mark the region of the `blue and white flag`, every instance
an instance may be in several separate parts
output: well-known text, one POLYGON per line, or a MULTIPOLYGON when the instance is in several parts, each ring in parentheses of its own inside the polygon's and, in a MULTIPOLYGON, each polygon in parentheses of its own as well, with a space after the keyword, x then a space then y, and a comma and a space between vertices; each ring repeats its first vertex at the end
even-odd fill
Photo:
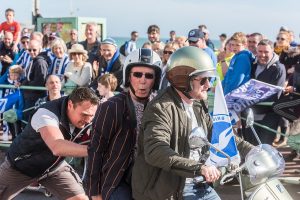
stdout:
POLYGON ((278 86, 273 85, 263 82, 256 80, 252 79, 247 82, 238 88, 234 90, 225 96, 226 101, 228 108, 229 112, 234 112, 238 114, 247 108, 257 103, 261 102, 275 94, 276 94, 281 91, 282 91, 283 88, 278 86))
MULTIPOLYGON (((211 141, 212 145, 218 149, 223 151, 230 156, 231 164, 238 165, 240 162, 240 158, 239 153, 237 149, 231 123, 231 119, 228 112, 227 106, 225 100, 221 83, 219 78, 217 78, 217 82, 215 90, 214 106, 213 115, 213 123, 212 136, 211 141)), ((206 165, 214 165, 218 167, 221 166, 228 166, 228 160, 225 155, 217 151, 210 147, 210 153, 209 157, 206 162, 206 165)))
POLYGON ((15 92, 6 96, 2 98, 0 98, 0 113, 3 113, 8 110, 14 108, 16 109, 18 117, 18 119, 20 119, 22 118, 23 102, 23 98, 20 90, 16 90, 15 92))

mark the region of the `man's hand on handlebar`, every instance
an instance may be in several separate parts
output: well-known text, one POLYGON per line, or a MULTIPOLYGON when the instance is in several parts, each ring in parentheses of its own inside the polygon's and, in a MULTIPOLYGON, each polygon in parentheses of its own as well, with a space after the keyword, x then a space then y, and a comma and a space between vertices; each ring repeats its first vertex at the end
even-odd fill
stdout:
POLYGON ((219 170, 214 166, 209 166, 203 165, 201 168, 201 173, 205 178, 207 182, 214 182, 219 179, 221 174, 219 170))

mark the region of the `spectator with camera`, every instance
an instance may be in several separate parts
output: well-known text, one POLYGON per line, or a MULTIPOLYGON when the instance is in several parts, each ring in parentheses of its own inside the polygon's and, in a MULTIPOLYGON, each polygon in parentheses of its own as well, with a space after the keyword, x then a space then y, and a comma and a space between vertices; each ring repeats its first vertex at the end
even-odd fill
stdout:
POLYGON ((10 32, 5 32, 4 37, 3 43, 2 41, 0 44, 0 58, 2 66, 1 73, 1 77, 6 72, 9 67, 13 62, 15 55, 14 51, 13 50, 13 34, 10 32))

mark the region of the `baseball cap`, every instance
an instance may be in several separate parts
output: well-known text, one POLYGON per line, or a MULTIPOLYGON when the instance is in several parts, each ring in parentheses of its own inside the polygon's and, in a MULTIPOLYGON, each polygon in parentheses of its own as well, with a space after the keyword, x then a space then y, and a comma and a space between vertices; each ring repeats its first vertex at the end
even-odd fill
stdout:
POLYGON ((204 39, 204 33, 198 29, 191 29, 193 30, 189 31, 188 36, 188 40, 191 41, 195 42, 198 41, 199 38, 204 39))
POLYGON ((108 38, 104 39, 101 43, 102 44, 109 44, 114 46, 117 47, 116 41, 114 39, 110 38, 108 38))
POLYGON ((26 38, 30 39, 28 38, 30 38, 30 34, 28 33, 26 33, 22 35, 21 38, 21 39, 26 38))

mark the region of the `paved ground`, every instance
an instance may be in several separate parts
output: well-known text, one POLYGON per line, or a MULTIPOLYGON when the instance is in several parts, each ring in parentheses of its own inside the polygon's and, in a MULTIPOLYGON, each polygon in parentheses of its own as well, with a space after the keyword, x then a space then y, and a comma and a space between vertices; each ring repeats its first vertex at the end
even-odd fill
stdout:
MULTIPOLYGON (((300 172, 299 174, 300 166, 300 159, 296 159, 292 160, 293 159, 289 158, 291 150, 288 148, 281 148, 280 150, 284 156, 286 161, 286 168, 283 177, 294 177, 298 179, 300 179, 300 172)), ((232 184, 234 183, 222 186, 219 186, 217 189, 218 194, 220 195, 223 200, 240 200, 241 198, 240 194, 239 185, 237 184, 232 184)), ((29 191, 27 190, 18 195, 14 200, 57 200, 57 198, 53 197, 47 197, 44 195, 44 191, 45 190, 41 189, 38 191, 29 191)), ((295 200, 300 199, 300 187, 299 185, 289 184, 284 184, 285 187, 289 193, 295 200)), ((0 163, 2 163, 4 156, 4 152, 0 150, 0 163)))

